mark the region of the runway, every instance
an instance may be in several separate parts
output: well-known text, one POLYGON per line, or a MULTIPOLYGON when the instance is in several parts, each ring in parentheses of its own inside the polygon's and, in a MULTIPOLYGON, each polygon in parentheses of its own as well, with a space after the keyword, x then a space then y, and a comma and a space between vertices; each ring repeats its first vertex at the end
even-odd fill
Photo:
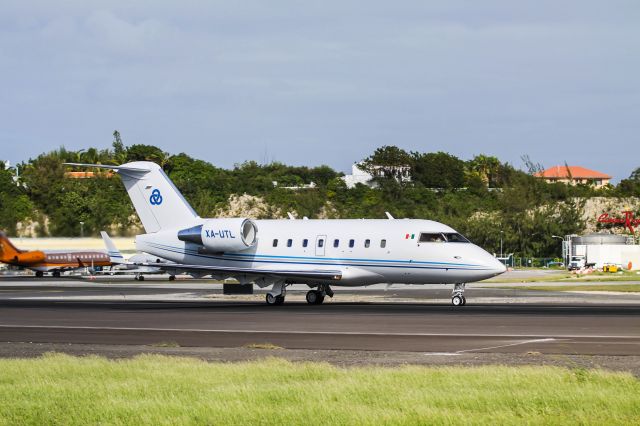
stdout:
MULTIPOLYGON (((60 285, 16 285, 12 282, 0 285, 0 341, 116 345, 153 345, 163 342, 171 342, 182 347, 239 347, 266 342, 288 349, 391 351, 406 351, 453 356, 474 353, 523 353, 640 356, 640 303, 565 303, 561 296, 552 303, 476 303, 473 292, 468 292, 468 306, 455 308, 440 300, 442 289, 408 290, 408 295, 396 290, 390 298, 382 290, 356 291, 341 291, 332 303, 311 307, 301 300, 304 292, 291 292, 284 306, 266 306, 259 295, 244 297, 223 297, 209 286, 190 285, 181 290, 178 286, 142 286, 124 283, 118 287, 98 287, 94 284, 72 284, 71 288, 60 285), (187 300, 180 300, 177 294, 188 294, 187 300), (410 296, 417 291, 423 298, 410 296), (378 302, 379 292, 386 299, 378 302), (429 297, 437 296, 434 302, 429 297)), ((476 295, 498 290, 476 289, 476 295)))

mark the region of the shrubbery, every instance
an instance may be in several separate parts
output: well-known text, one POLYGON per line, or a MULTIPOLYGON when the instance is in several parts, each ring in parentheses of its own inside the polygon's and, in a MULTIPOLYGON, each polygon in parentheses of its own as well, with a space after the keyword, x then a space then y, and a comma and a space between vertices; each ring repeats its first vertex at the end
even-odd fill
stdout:
POLYGON ((194 159, 183 153, 171 155, 154 146, 142 145, 124 146, 116 132, 113 149, 70 151, 63 148, 41 155, 18 166, 20 178, 14 183, 15 170, 0 169, 0 227, 15 233, 17 222, 30 219, 44 224, 44 217, 48 218, 48 227, 41 226, 38 232, 55 236, 76 236, 80 234, 79 221, 84 222, 84 235, 96 235, 101 229, 110 229, 112 233, 129 234, 136 232, 137 218, 119 177, 100 170, 94 179, 69 179, 63 174, 70 169, 63 162, 118 164, 129 161, 148 160, 160 164, 198 213, 204 217, 211 217, 228 203, 230 195, 245 193, 261 197, 279 212, 295 212, 300 217, 383 218, 386 210, 398 218, 408 217, 437 220, 452 226, 489 251, 498 251, 501 235, 504 244, 521 256, 552 256, 558 254, 559 243, 550 236, 581 232, 584 228, 579 199, 592 196, 640 196, 640 168, 617 186, 597 190, 588 186, 569 186, 562 184, 548 184, 493 157, 479 155, 467 162, 446 153, 408 153, 396 147, 381 147, 363 161, 363 167, 409 165, 413 182, 398 182, 392 174, 378 173, 376 189, 361 185, 348 189, 338 173, 328 166, 310 167, 273 163, 264 165, 251 161, 239 164, 230 170, 219 168, 205 161, 194 159), (315 188, 292 190, 282 187, 303 185, 315 182, 315 188))

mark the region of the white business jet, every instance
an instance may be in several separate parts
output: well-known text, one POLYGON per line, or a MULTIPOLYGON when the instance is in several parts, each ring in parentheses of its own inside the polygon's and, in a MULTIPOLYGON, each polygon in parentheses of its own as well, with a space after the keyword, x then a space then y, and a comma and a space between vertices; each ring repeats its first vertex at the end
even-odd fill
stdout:
POLYGON ((119 174, 147 233, 136 236, 136 250, 174 262, 167 265, 142 263, 138 266, 158 267, 221 279, 235 278, 242 284, 254 283, 261 287, 273 286, 266 294, 266 301, 270 306, 284 303, 287 286, 296 283, 308 285, 311 289, 306 295, 308 304, 321 304, 326 296, 333 297, 331 286, 362 286, 379 283, 432 284, 454 284, 451 303, 456 306, 466 304, 464 295, 465 283, 483 280, 505 272, 506 267, 493 256, 448 226, 434 221, 406 219, 290 220, 253 220, 246 218, 202 218, 198 216, 161 168, 153 162, 132 162, 118 166, 68 163, 68 165, 111 169, 119 174))

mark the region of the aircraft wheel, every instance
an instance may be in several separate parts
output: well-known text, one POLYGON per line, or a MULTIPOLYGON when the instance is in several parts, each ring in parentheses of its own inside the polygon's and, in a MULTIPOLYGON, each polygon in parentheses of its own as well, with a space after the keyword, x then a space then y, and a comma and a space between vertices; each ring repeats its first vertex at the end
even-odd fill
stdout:
POLYGON ((306 296, 306 300, 308 304, 314 305, 318 305, 323 303, 324 299, 324 295, 320 291, 316 290, 311 290, 307 292, 306 296))
POLYGON ((316 304, 318 299, 320 295, 319 294, 316 290, 311 290, 306 293, 306 299, 307 303, 312 305, 316 304))
POLYGON ((464 305, 464 297, 460 295, 454 295, 451 300, 453 305, 456 306, 460 306, 464 305))
POLYGON ((466 298, 463 296, 461 296, 463 301, 462 304, 462 306, 466 305, 466 298))
POLYGON ((140 275, 138 278, 139 281, 144 281, 145 279, 143 275, 140 275))
POLYGON ((275 296, 271 293, 267 293, 265 298, 268 305, 279 305, 283 304, 285 300, 285 296, 281 295, 279 296, 275 296))
POLYGON ((52 276, 58 278, 61 276, 61 275, 60 271, 53 271, 52 276))
POLYGON ((169 277, 169 281, 174 281, 176 279, 175 275, 170 275, 169 277))
POLYGON ((37 276, 35 277, 42 278, 44 275, 43 271, 36 271, 35 275, 37 276))

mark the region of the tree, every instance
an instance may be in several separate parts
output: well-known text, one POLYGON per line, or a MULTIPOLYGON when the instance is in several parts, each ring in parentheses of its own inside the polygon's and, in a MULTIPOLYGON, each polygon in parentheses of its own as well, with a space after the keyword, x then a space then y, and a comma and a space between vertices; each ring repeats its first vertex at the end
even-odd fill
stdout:
POLYGON ((114 150, 113 156, 115 163, 119 165, 127 162, 127 150, 121 138, 120 132, 118 130, 114 130, 113 135, 114 141, 113 139, 112 146, 114 150))
POLYGON ((395 146, 383 146, 375 150, 373 154, 362 161, 358 166, 361 169, 366 171, 376 178, 394 178, 402 182, 402 177, 407 168, 411 166, 412 162, 412 156, 402 149, 395 146))
POLYGON ((640 196, 640 167, 634 170, 629 177, 629 178, 621 180, 618 186, 618 190, 621 195, 626 196, 640 196))
POLYGON ((495 157, 481 154, 476 156, 467 163, 468 170, 473 176, 478 176, 485 185, 489 187, 495 187, 496 182, 501 165, 500 161, 495 157))
POLYGON ((452 189, 464 187, 465 179, 465 162, 454 156, 444 152, 422 154, 420 153, 413 153, 413 168, 412 175, 414 182, 418 182, 427 187, 431 188, 452 189))
POLYGON ((3 161, 0 161, 0 230, 4 230, 12 234, 16 232, 16 226, 17 222, 23 221, 32 215, 34 208, 33 204, 27 195, 25 190, 18 182, 14 181, 14 171, 11 169, 6 169, 3 161))
POLYGON ((170 169, 170 155, 166 153, 156 146, 140 144, 134 144, 127 148, 127 161, 149 161, 154 162, 159 165, 165 170, 170 169))

